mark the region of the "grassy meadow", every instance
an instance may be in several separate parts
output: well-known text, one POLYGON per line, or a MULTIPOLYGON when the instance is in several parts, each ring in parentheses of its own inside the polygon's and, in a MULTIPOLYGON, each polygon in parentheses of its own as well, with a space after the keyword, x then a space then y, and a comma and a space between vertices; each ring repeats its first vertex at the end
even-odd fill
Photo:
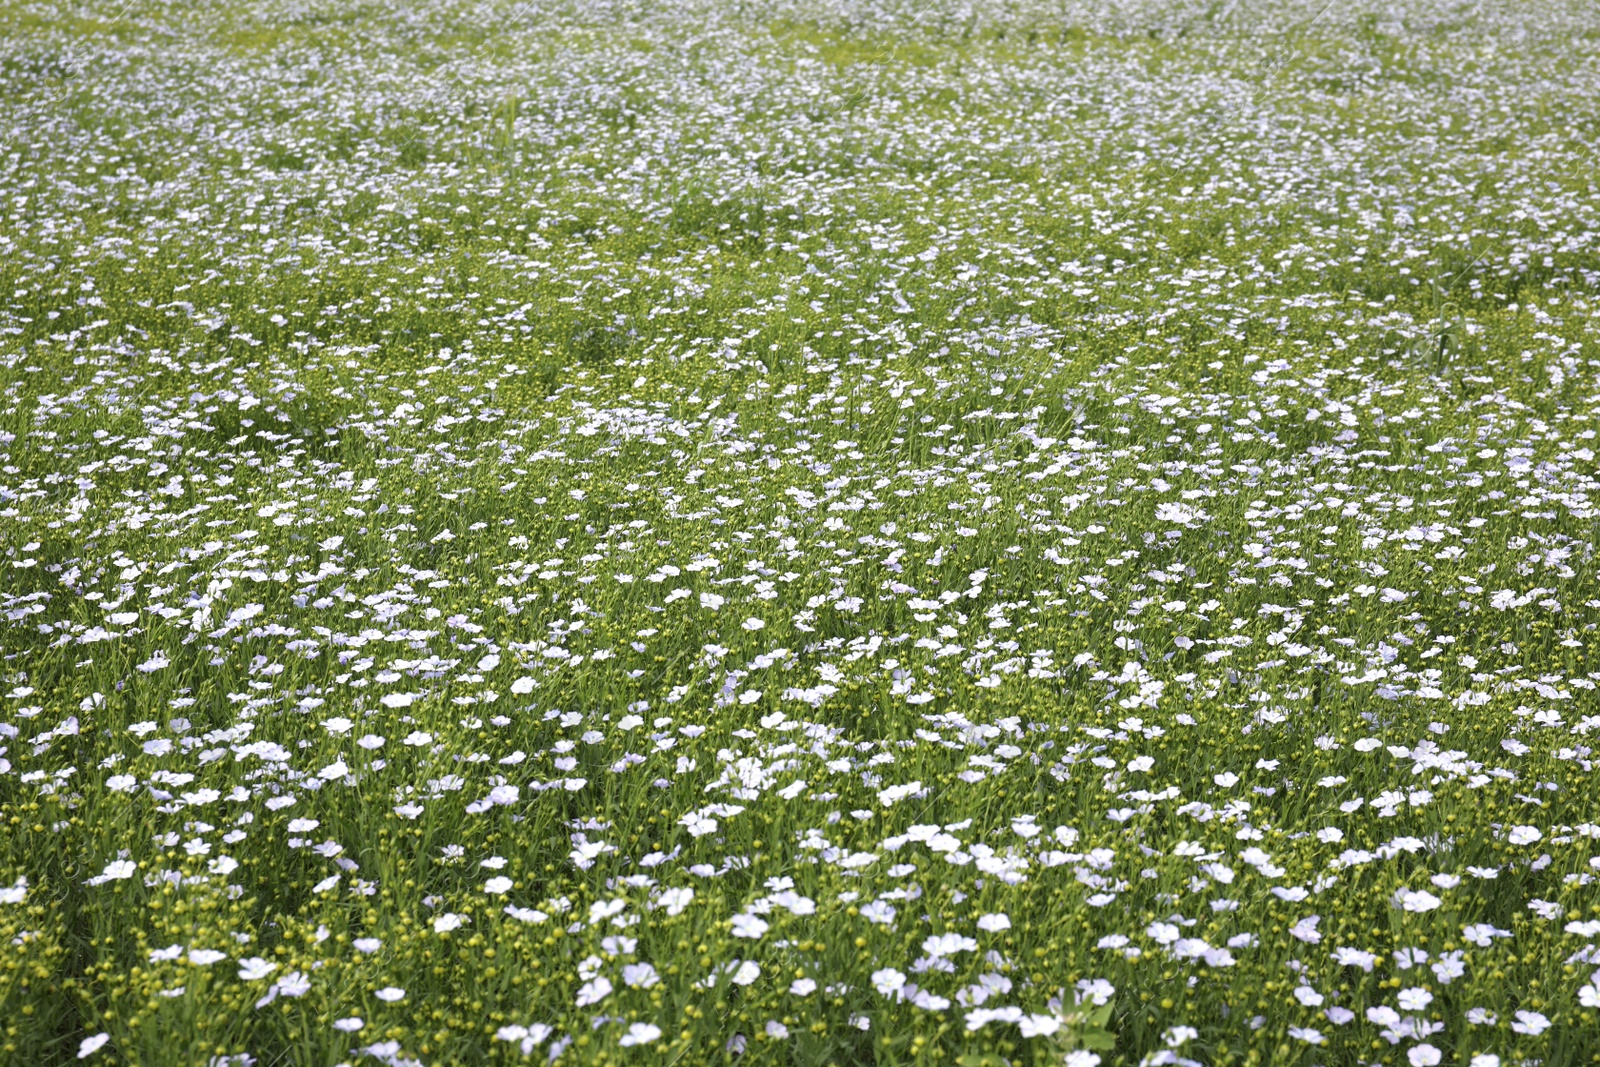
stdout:
POLYGON ((0 1063, 210 1067, 615 1064, 1562 1067, 1600 1061, 1600 783, 1596 779, 1600 380, 1600 8, 1578 0, 838 0, 138 0, 0 1, 0 1063))

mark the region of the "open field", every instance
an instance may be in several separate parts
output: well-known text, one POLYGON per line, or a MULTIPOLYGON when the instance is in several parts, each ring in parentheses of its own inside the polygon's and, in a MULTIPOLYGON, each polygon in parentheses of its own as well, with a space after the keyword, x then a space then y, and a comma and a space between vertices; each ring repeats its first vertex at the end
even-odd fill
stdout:
POLYGON ((1600 1061, 1600 789, 1596 777, 1600 377, 1600 9, 1585 1, 1154 0, 570 1, 0 2, 0 1063, 21 1065, 666 1064, 1570 1065, 1600 1061))

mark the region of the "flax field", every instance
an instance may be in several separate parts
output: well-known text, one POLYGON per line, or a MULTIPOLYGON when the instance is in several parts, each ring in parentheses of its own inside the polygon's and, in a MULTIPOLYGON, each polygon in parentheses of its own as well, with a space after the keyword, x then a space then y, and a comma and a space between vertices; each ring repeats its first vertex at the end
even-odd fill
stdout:
POLYGON ((1600 1061, 1600 657, 1600 443, 1600 8, 1582 0, 139 0, 0 1, 0 1064, 171 1067, 523 1065, 1559 1067, 1600 1061))

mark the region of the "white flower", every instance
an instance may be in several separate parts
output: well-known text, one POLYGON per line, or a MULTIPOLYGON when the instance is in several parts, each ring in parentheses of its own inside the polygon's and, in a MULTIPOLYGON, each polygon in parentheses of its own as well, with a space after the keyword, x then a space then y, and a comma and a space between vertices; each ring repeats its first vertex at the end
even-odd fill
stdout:
POLYGON ((760 630, 766 625, 764 621, 758 618, 752 617, 746 619, 741 625, 744 630, 752 632, 760 630))
POLYGON ((1164 1043, 1170 1048, 1179 1048, 1187 1042, 1198 1037, 1200 1033, 1193 1026, 1179 1025, 1169 1029, 1163 1037, 1164 1043))
POLYGON ((1012 924, 1008 916, 1003 913, 992 913, 981 916, 977 921, 977 928, 989 932, 999 932, 1011 928, 1012 924))
POLYGON ((1117 988, 1101 977, 1082 977, 1078 982, 1078 1003, 1090 1003, 1098 1008, 1105 1005, 1117 994, 1117 988))
POLYGON ((380 701, 384 706, 393 709, 408 707, 416 700, 416 694, 410 693, 390 693, 384 695, 380 701))
POLYGON ((205 949, 195 949, 188 954, 188 961, 195 966, 208 966, 226 958, 226 954, 217 950, 205 949))
POLYGON ((691 812, 680 818, 679 823, 686 827, 691 836, 700 837, 715 832, 718 828, 718 821, 714 818, 704 815, 699 812, 691 812))
POLYGON ((877 794, 881 804, 886 808, 890 807, 897 802, 920 792, 922 788, 922 782, 920 780, 889 787, 879 790, 877 794))
POLYGON ((647 962, 624 965, 622 972, 623 983, 631 988, 649 989, 660 982, 660 974, 653 965, 647 962))
POLYGON ((414 731, 403 738, 403 743, 409 746, 416 747, 420 747, 428 745, 432 743, 433 739, 432 735, 426 732, 420 731, 414 731))
POLYGON ((252 981, 263 979, 278 968, 277 964, 266 960, 260 957, 250 957, 240 961, 238 975, 241 980, 252 981))
POLYGON ((753 939, 759 939, 768 930, 768 923, 753 915, 742 914, 732 917, 732 936, 753 939))
POLYGON ((1464 940, 1480 947, 1486 947, 1492 944, 1492 939, 1496 937, 1508 937, 1512 936, 1509 931, 1501 930, 1489 924, 1469 924, 1462 927, 1462 935, 1464 940))
POLYGON ((1205 513, 1184 504, 1168 502, 1158 505, 1154 517, 1158 521, 1182 524, 1188 524, 1208 517, 1205 513))
POLYGON ((596 901, 590 905, 589 920, 591 924, 603 921, 624 911, 627 905, 626 899, 621 898, 614 898, 607 901, 596 901))
POLYGON ((662 1030, 654 1024, 636 1022, 629 1025, 628 1031, 618 1041, 619 1045, 626 1047, 648 1044, 657 1040, 662 1036, 662 1030))
POLYGON ((513 887, 513 880, 504 876, 497 876, 486 881, 483 887, 485 893, 492 895, 506 895, 513 887))
POLYGON ((1378 957, 1374 957, 1373 953, 1347 947, 1342 947, 1333 951, 1333 961, 1340 966, 1357 966, 1369 974, 1373 973, 1373 965, 1378 961, 1378 957))
POLYGON ((361 747, 368 750, 374 750, 381 747, 385 742, 384 737, 369 733, 358 740, 357 744, 361 747))
POLYGON ((524 676, 512 682, 510 688, 511 692, 516 695, 525 695, 531 692, 535 686, 534 679, 528 676, 524 676))
POLYGON ((1421 1043, 1408 1050, 1407 1057, 1410 1067, 1433 1067, 1441 1062, 1442 1056, 1440 1050, 1428 1043, 1421 1043))
POLYGON ((375 996, 379 999, 388 1003, 394 1003, 404 999, 406 995, 405 989, 389 986, 376 991, 375 996))
POLYGON ((256 1001, 256 1008, 260 1009, 273 1002, 280 994, 289 997, 301 997, 311 989, 311 983, 302 971, 290 972, 270 986, 265 996, 256 1001))
POLYGON ((470 922, 470 917, 455 913, 445 913, 436 917, 433 922, 433 927, 436 933, 446 933, 458 929, 465 923, 470 922))
POLYGON ((1539 841, 1542 837, 1542 832, 1533 826, 1519 825, 1513 827, 1508 836, 1508 841, 1514 845, 1526 845, 1539 841))
POLYGON ((816 990, 818 984, 811 978, 800 978, 793 981, 789 988, 790 995, 799 996, 808 996, 816 990))
POLYGON ((680 914, 694 898, 694 889, 685 887, 683 888, 673 888, 662 891, 657 901, 658 905, 665 908, 669 916, 674 916, 680 914))
POLYGON ((1418 987, 1403 989, 1397 997, 1400 1008, 1409 1012, 1420 1012, 1426 1009, 1434 998, 1432 993, 1425 989, 1418 987))
POLYGON ((885 968, 876 971, 871 975, 871 980, 876 990, 881 994, 887 996, 899 991, 906 984, 906 977, 904 973, 892 968, 885 968))
POLYGON ((353 947, 365 954, 373 953, 377 951, 382 947, 382 943, 380 939, 369 937, 364 938, 358 938, 353 941, 353 947))
POLYGON ((976 940, 953 933, 947 933, 942 935, 931 935, 924 939, 921 947, 924 953, 933 958, 940 958, 953 955, 963 951, 975 951, 978 946, 976 940))
POLYGON ((582 985, 576 999, 576 1007, 584 1007, 598 1003, 606 998, 613 990, 613 984, 604 977, 595 977, 582 985))
POLYGON ((105 866, 101 875, 89 879, 89 884, 99 884, 112 880, 121 880, 131 878, 136 873, 137 867, 132 860, 117 860, 109 863, 105 866))
POLYGON ((77 1055, 78 1059, 85 1059, 104 1046, 111 1039, 107 1033, 99 1033, 83 1039, 80 1044, 77 1055))
POLYGON ((344 777, 349 774, 349 768, 341 758, 324 767, 318 771, 318 777, 328 781, 344 777))
POLYGON ((1405 911, 1418 913, 1432 910, 1438 908, 1442 902, 1440 898, 1424 890, 1413 891, 1401 890, 1396 896, 1396 901, 1405 911))
POLYGON ((706 592, 702 592, 699 597, 699 602, 704 609, 715 611, 725 604, 725 599, 722 595, 706 592))
POLYGON ((870 922, 885 925, 892 924, 897 914, 896 910, 893 905, 881 900, 871 902, 862 906, 859 910, 860 917, 870 922))
POLYGON ((336 1020, 332 1024, 335 1029, 346 1033, 353 1033, 358 1032, 364 1028, 364 1021, 362 1018, 353 1016, 336 1020))
POLYGON ((1551 1023, 1549 1019, 1541 1013, 1535 1011, 1519 1010, 1514 1013, 1516 1021, 1512 1022, 1511 1029, 1515 1032, 1533 1036, 1537 1036, 1550 1027, 1551 1023))

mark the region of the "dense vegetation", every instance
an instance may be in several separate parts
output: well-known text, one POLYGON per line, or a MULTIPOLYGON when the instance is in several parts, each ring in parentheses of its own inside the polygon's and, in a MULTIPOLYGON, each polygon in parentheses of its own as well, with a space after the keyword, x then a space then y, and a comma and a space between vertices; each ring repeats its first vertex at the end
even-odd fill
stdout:
POLYGON ((1600 831, 1594 770, 1597 510, 1600 12, 1589 2, 920 2, 113 2, 77 8, 5 0, 0 35, 0 1047, 14 1064, 663 1063, 887 1064, 1572 1064, 1600 1059, 1600 831))

